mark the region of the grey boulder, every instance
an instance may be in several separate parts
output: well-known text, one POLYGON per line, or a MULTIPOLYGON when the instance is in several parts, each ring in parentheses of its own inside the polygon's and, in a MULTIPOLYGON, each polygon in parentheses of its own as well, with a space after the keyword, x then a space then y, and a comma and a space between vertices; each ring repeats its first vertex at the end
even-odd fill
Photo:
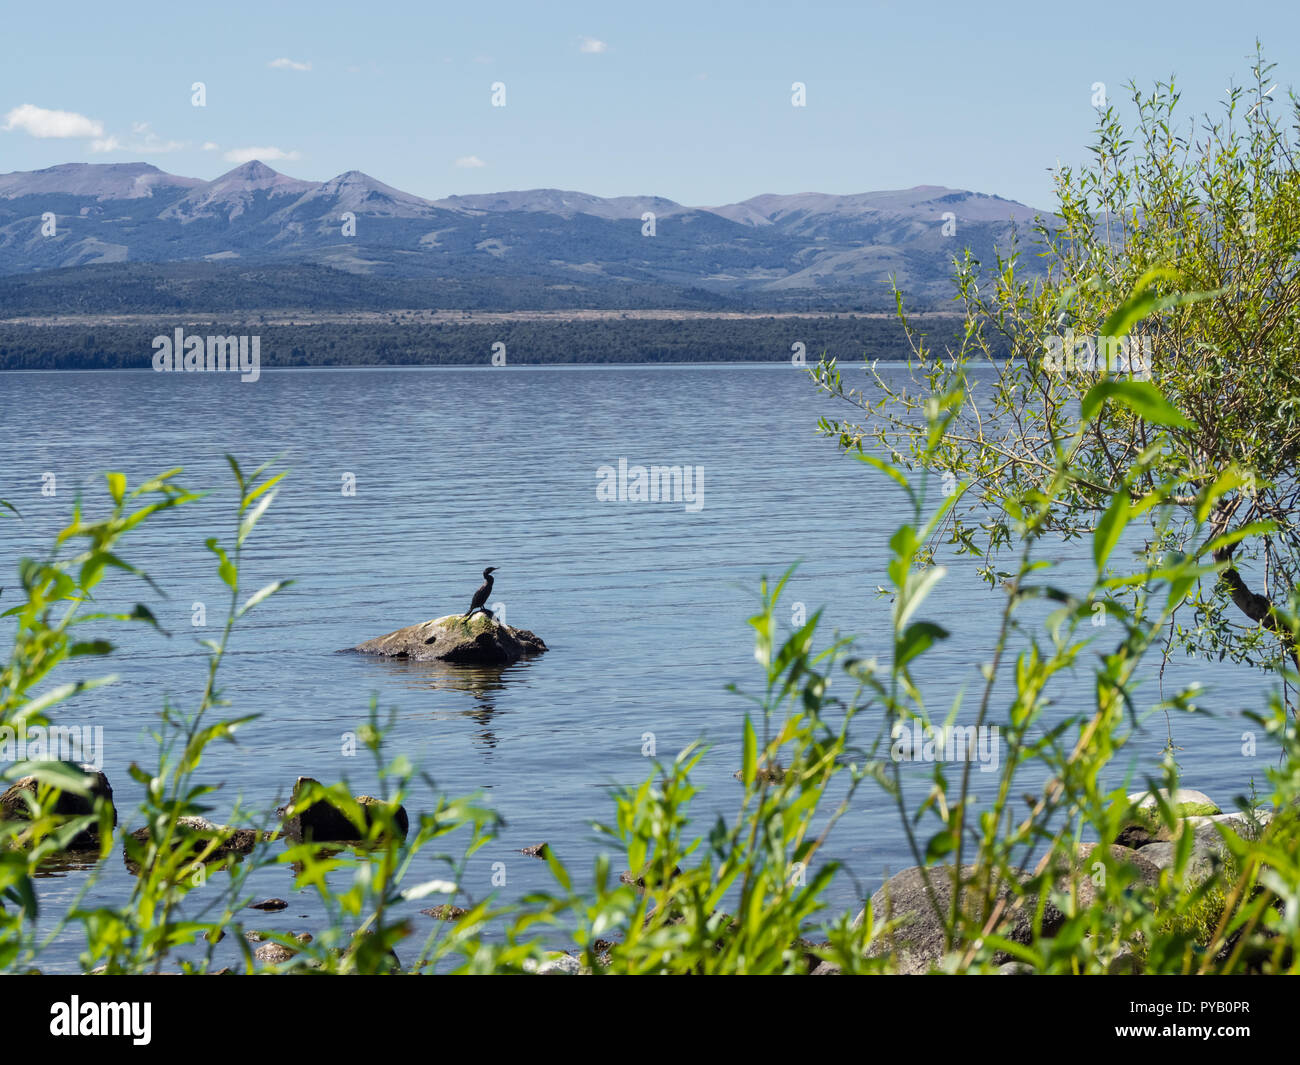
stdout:
MULTIPOLYGON (((932 971, 944 955, 944 925, 935 912, 936 905, 940 913, 949 914, 952 901, 953 871, 951 866, 936 865, 927 867, 911 867, 893 876, 871 897, 873 923, 883 929, 867 946, 868 957, 893 956, 899 974, 918 974, 932 971), (925 875, 929 877, 930 891, 926 889, 925 875)), ((994 888, 994 898, 1005 900, 1007 905, 998 933, 1017 943, 1028 943, 1032 937, 1032 904, 1014 908, 1015 890, 1009 883, 994 888)), ((961 892, 961 908, 967 916, 982 923, 987 917, 980 893, 967 884, 961 892)), ((1000 951, 991 959, 996 966, 1012 960, 1006 953, 1000 951)), ((976 866, 962 866, 962 880, 970 878, 976 871, 976 866)), ((859 915, 856 923, 861 924, 864 915, 859 915)))
MULTIPOLYGON (((111 811, 112 826, 116 828, 117 818, 112 789, 105 774, 88 764, 65 762, 64 766, 80 774, 88 794, 80 795, 72 791, 58 791, 51 806, 44 811, 60 821, 94 814, 96 799, 104 799, 111 811)), ((39 780, 37 776, 27 776, 20 779, 0 795, 0 821, 28 821, 31 817, 31 805, 37 800, 39 780)), ((69 841, 68 848, 72 850, 95 848, 99 842, 98 825, 93 822, 69 841)))
POLYGON ((434 661, 463 666, 503 666, 512 664, 524 657, 542 653, 548 649, 543 641, 530 631, 513 628, 481 612, 468 619, 458 615, 446 616, 403 628, 360 644, 350 650, 360 653, 418 661, 434 661))

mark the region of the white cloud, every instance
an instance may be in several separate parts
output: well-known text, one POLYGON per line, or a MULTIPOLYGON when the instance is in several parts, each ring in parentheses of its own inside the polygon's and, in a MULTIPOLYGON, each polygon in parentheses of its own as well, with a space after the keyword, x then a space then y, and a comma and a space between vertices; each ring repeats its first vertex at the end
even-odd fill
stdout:
POLYGON ((312 70, 312 66, 310 62, 299 62, 286 57, 281 57, 271 61, 268 66, 274 69, 283 69, 303 72, 312 70))
POLYGON ((219 149, 219 145, 215 142, 207 141, 202 146, 202 151, 214 151, 219 149))
POLYGON ((103 137, 103 124, 78 113, 46 109, 29 104, 24 104, 9 111, 5 116, 4 130, 22 130, 37 138, 103 137))
POLYGON ((132 128, 135 136, 132 140, 124 142, 114 135, 96 139, 90 144, 90 151, 94 153, 127 152, 134 154, 164 154, 180 150, 187 147, 186 143, 173 140, 164 140, 156 134, 147 122, 134 122, 132 128))
POLYGON ((103 123, 78 113, 40 108, 30 104, 25 104, 8 112, 5 116, 4 130, 22 130, 37 138, 90 138, 89 151, 96 154, 122 152, 137 154, 161 154, 181 150, 187 146, 185 142, 164 139, 154 132, 148 122, 132 122, 132 137, 124 138, 114 134, 105 135, 103 123))
POLYGON ((275 160, 296 160, 300 158, 300 153, 295 150, 287 152, 277 147, 272 146, 250 147, 233 149, 226 152, 223 157, 229 161, 240 164, 255 160, 259 160, 265 162, 275 160))
POLYGON ((460 168, 478 168, 486 166, 485 162, 475 155, 461 157, 456 159, 454 165, 460 168))
POLYGON ((582 36, 580 40, 579 50, 584 53, 593 54, 597 54, 605 52, 608 47, 607 43, 598 39, 588 36, 582 36))

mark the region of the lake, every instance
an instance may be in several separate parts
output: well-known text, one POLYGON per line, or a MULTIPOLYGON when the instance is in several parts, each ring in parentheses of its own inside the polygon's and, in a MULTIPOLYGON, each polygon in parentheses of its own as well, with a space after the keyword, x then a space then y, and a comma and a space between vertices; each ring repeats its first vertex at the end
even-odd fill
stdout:
MULTIPOLYGON (((761 688, 748 624, 760 580, 802 560, 785 599, 825 610, 824 633, 856 634, 865 654, 887 654, 890 604, 875 593, 886 580, 887 540, 906 515, 895 485, 815 434, 817 416, 834 412, 805 374, 786 364, 266 371, 251 385, 232 376, 121 371, 0 374, 0 496, 19 506, 23 521, 0 520, 0 586, 12 583, 17 558, 43 551, 84 489, 91 515, 103 510, 103 470, 124 470, 132 482, 183 465, 182 483, 212 494, 133 533, 121 554, 151 572, 169 598, 117 576, 104 587, 150 604, 171 639, 144 626, 113 630, 118 652, 92 672, 118 672, 120 682, 66 704, 58 722, 104 727, 104 762, 125 827, 139 827, 140 787, 127 775, 130 763, 155 764, 154 731, 163 699, 190 708, 205 681, 199 638, 217 636, 226 602, 205 537, 232 539, 233 485, 223 454, 233 452, 247 469, 274 457, 292 472, 247 546, 243 584, 248 592, 281 577, 297 581, 241 622, 222 673, 230 715, 260 714, 235 744, 210 747, 199 775, 219 788, 209 818, 224 823, 237 803, 264 811, 284 802, 297 776, 348 780, 356 794, 378 788, 368 761, 343 755, 344 736, 365 721, 371 699, 396 715, 386 750, 417 762, 448 796, 479 792, 507 821, 500 838, 473 857, 464 886, 477 898, 490 894, 493 863, 504 863, 507 899, 552 884, 546 865, 516 850, 546 840, 580 879, 589 875, 598 845, 591 821, 612 821, 611 787, 640 783, 651 771, 646 733, 664 760, 698 739, 711 745, 696 777, 695 828, 706 834, 717 813, 736 814, 743 700, 724 687, 761 688), (487 565, 499 567, 493 596, 510 624, 537 632, 550 652, 501 671, 457 671, 336 653, 365 639, 467 607, 487 565), (598 500, 599 469, 620 463, 701 468, 703 505, 598 500), (198 603, 207 611, 207 629, 192 625, 198 603)), ((1181 718, 1172 725, 1186 782, 1229 806, 1277 757, 1262 739, 1256 757, 1241 755, 1242 709, 1263 707, 1269 684, 1250 670, 1178 658, 1164 677, 1167 692, 1196 678, 1208 685, 1214 717, 1181 718)), ((959 560, 922 611, 953 632, 918 676, 932 707, 946 707, 959 689, 977 692, 979 662, 992 650, 1002 598, 959 560)), ((827 848, 849 868, 826 896, 836 909, 857 909, 885 875, 913 864, 893 807, 880 792, 864 786, 827 848)), ((285 866, 257 873, 252 891, 291 900, 282 914, 246 913, 246 924, 310 932, 322 924, 320 908, 285 866)), ((1167 738, 1161 715, 1113 768, 1116 786, 1127 770, 1151 771, 1167 738)), ((132 879, 118 856, 110 859, 86 902, 110 905, 127 897, 132 879)), ((42 879, 43 924, 85 885, 85 872, 42 879)), ((46 971, 77 971, 81 936, 65 930, 41 960, 46 971)), ((1080 588, 1089 568, 1085 542, 1060 547, 1058 581, 1080 588)), ((1092 691, 1085 660, 1076 684, 1059 688, 1060 714, 1086 706, 1092 691)), ((445 875, 432 848, 409 882, 445 875)), ((406 803, 413 815, 433 801, 423 788, 406 803)), ((9 641, 14 623, 0 619, 0 638, 9 641)), ((430 919, 414 916, 421 938, 430 919)))

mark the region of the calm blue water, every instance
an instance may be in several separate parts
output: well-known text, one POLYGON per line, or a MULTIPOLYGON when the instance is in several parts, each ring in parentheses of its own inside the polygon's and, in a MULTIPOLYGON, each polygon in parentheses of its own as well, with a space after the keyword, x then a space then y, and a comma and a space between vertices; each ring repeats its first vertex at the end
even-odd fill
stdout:
MULTIPOLYGON (((127 828, 142 792, 126 772, 133 760, 152 766, 160 705, 193 706, 205 677, 197 637, 215 635, 226 601, 204 538, 233 539, 228 450, 249 468, 276 455, 291 472, 247 548, 243 586, 249 591, 280 577, 298 581, 242 622, 222 676, 231 714, 261 714, 234 745, 211 747, 200 775, 219 787, 210 818, 225 822, 236 804, 265 811, 284 801, 297 776, 349 780, 356 793, 378 789, 368 762, 342 756, 342 737, 364 721, 371 698, 397 714, 387 751, 409 756, 450 796, 479 792, 508 822, 499 840, 475 855, 464 886, 478 899, 491 892, 492 863, 505 862, 508 898, 551 885, 545 864, 514 851, 545 840, 583 877, 598 847, 589 822, 612 819, 611 786, 639 783, 653 768, 641 749, 649 732, 663 758, 702 738, 713 745, 697 776, 696 823, 701 832, 738 805, 742 701, 724 686, 760 687, 747 624, 759 580, 803 559, 787 598, 825 611, 825 632, 855 633, 865 654, 885 654, 890 606, 874 592, 884 581, 888 538, 904 516, 897 487, 815 435, 816 418, 831 411, 804 375, 789 365, 264 372, 255 385, 231 377, 124 372, 0 374, 0 496, 21 508, 25 520, 0 522, 0 585, 11 583, 17 558, 42 551, 84 488, 92 515, 102 499, 102 470, 124 470, 132 481, 183 465, 182 484, 214 490, 208 498, 140 529, 122 551, 158 579, 169 599, 115 576, 104 593, 149 602, 171 639, 144 627, 115 631, 117 684, 69 703, 59 721, 104 726, 106 770, 127 828), (465 609, 486 564, 500 567, 494 596, 510 624, 538 632, 551 652, 500 672, 470 673, 335 653, 391 629, 465 609), (597 501, 597 469, 619 462, 703 467, 703 506, 597 501), (208 631, 191 625, 194 603, 206 604, 208 631), (41 495, 44 473, 55 474, 56 495, 41 495), (355 476, 355 496, 340 491, 347 474, 355 476)), ((1241 756, 1239 709, 1263 706, 1266 684, 1248 671, 1178 659, 1166 676, 1166 690, 1196 678, 1210 686, 1215 716, 1174 723, 1186 780, 1227 804, 1274 760, 1272 750, 1241 756)), ((953 632, 917 674, 934 708, 945 708, 962 687, 978 692, 978 665, 992 648, 1001 599, 958 562, 924 611, 953 632)), ((865 788, 833 835, 829 853, 850 866, 828 897, 837 908, 857 908, 888 871, 913 864, 891 804, 865 788)), ((249 925, 314 931, 323 919, 310 894, 295 895, 289 867, 258 873, 253 893, 292 900, 283 914, 246 913, 249 925)), ((119 859, 111 859, 87 901, 109 904, 125 897, 132 881, 119 859)), ((1152 766, 1167 737, 1160 717, 1115 771, 1152 766)), ((48 914, 83 887, 83 872, 41 881, 48 914)), ((42 961, 46 970, 76 970, 80 938, 65 932, 42 961)), ((1086 674, 1058 691, 1061 714, 1086 706, 1092 684, 1086 674)), ((1086 574, 1085 544, 1061 548, 1062 582, 1086 574)), ((430 856, 410 882, 446 875, 430 856)), ((433 802, 424 787, 407 804, 413 813, 433 802)))

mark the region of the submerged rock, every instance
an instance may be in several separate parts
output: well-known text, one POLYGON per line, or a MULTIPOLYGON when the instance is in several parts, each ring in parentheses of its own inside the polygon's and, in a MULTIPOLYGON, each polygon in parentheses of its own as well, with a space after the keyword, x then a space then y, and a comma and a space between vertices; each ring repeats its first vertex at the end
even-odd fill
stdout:
MULTIPOLYGON (((784 782, 786 770, 778 763, 771 767, 760 765, 756 767, 755 779, 759 783, 778 785, 784 782)), ((735 771, 733 778, 743 782, 743 769, 735 771)))
MULTIPOLYGON (((244 829, 216 824, 198 816, 184 815, 176 819, 176 830, 172 831, 169 849, 174 853, 182 849, 189 853, 187 860, 213 863, 250 854, 257 843, 270 839, 271 833, 253 829, 244 829)), ((145 857, 143 848, 147 848, 151 840, 151 830, 147 825, 130 833, 130 841, 124 844, 123 856, 126 868, 137 876, 141 869, 140 860, 145 857)))
MULTIPOLYGON (((95 814, 94 804, 97 798, 104 799, 112 811, 112 826, 117 826, 117 815, 113 800, 113 792, 106 775, 88 764, 62 763, 80 772, 90 794, 82 795, 69 791, 59 791, 52 807, 45 812, 61 820, 95 814)), ((29 821, 31 817, 29 801, 35 802, 38 791, 39 778, 33 775, 21 778, 0 795, 0 821, 29 821)), ((98 847, 98 825, 92 824, 71 840, 67 846, 72 850, 98 847)))
POLYGON ((432 908, 422 909, 420 913, 438 920, 447 921, 454 921, 459 919, 469 912, 467 909, 448 904, 443 904, 432 908))
POLYGON ((261 961, 273 964, 281 964, 290 960, 295 956, 296 952, 279 943, 271 942, 261 946, 254 951, 254 957, 261 961))
MULTIPOLYGON (((631 885, 643 890, 646 886, 645 873, 653 870, 648 867, 639 875, 627 870, 620 873, 619 879, 621 883, 631 885)), ((674 878, 681 875, 680 867, 675 866, 665 877, 662 870, 659 870, 659 884, 661 885, 674 878)))
POLYGON ((364 822, 364 831, 340 808, 326 798, 320 798, 307 806, 303 792, 312 785, 321 786, 313 778, 301 777, 296 782, 290 803, 282 809, 285 835, 294 842, 304 841, 354 843, 361 842, 377 819, 376 811, 386 806, 391 809, 393 825, 404 840, 409 830, 409 818, 403 806, 385 804, 383 800, 367 795, 356 796, 355 801, 360 807, 364 822))
POLYGON ((364 642, 349 650, 355 652, 416 661, 439 661, 455 665, 476 666, 502 666, 512 664, 523 657, 538 654, 548 649, 543 641, 532 632, 513 628, 481 612, 468 619, 454 614, 410 626, 364 642))

